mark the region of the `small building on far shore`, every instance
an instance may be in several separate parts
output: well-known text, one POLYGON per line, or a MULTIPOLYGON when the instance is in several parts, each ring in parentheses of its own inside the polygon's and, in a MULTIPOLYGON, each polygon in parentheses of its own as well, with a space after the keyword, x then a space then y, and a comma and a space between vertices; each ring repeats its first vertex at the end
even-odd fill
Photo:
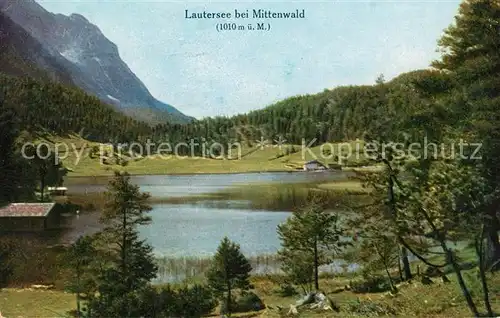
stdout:
POLYGON ((317 160, 313 160, 306 162, 303 166, 303 170, 306 171, 318 171, 327 170, 328 168, 323 164, 317 160))
POLYGON ((68 189, 66 188, 68 187, 48 187, 47 189, 51 195, 60 196, 65 196, 68 189))
POLYGON ((12 232, 17 231, 42 231, 50 229, 55 229, 59 227, 59 216, 60 212, 57 204, 52 202, 53 203, 12 203, 0 208, 0 231, 12 232))

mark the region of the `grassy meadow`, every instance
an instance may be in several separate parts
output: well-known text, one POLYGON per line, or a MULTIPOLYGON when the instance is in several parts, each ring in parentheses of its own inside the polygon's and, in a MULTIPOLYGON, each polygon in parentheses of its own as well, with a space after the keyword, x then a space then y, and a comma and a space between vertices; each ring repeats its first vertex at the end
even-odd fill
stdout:
POLYGON ((61 291, 26 289, 20 289, 7 288, 0 290, 0 310, 1 316, 8 318, 13 317, 68 317, 68 311, 76 309, 76 302, 75 295, 61 291))
POLYGON ((258 145, 242 147, 239 155, 237 149, 233 149, 229 158, 223 159, 216 159, 205 157, 177 157, 173 155, 166 155, 132 156, 127 152, 102 161, 99 154, 92 155, 93 148, 101 149, 105 152, 112 152, 111 146, 102 146, 98 143, 92 142, 75 135, 68 136, 64 138, 47 134, 43 134, 37 137, 34 142, 42 142, 49 145, 52 149, 56 149, 65 167, 70 169, 69 176, 101 176, 112 175, 114 170, 126 171, 134 175, 171 174, 233 173, 292 171, 302 170, 302 165, 307 161, 317 159, 325 165, 341 163, 345 165, 362 165, 365 160, 363 153, 363 141, 355 141, 348 143, 340 143, 324 144, 310 148, 300 145, 283 145, 279 147, 275 145, 267 145, 262 147, 258 145), (117 163, 117 157, 126 161, 126 167, 117 163), (360 149, 359 153, 356 149, 360 149))

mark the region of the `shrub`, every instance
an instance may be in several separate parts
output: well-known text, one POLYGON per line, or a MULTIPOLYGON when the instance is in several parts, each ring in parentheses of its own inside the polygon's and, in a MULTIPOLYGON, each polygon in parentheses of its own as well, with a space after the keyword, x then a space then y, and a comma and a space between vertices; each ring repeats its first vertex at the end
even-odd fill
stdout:
POLYGON ((352 283, 351 288, 354 293, 371 293, 382 292, 386 291, 391 290, 390 283, 386 277, 378 276, 374 277, 368 278, 362 281, 354 282, 352 283))
POLYGON ((279 288, 274 291, 275 293, 281 297, 289 297, 297 295, 298 293, 294 286, 293 286, 289 284, 281 284, 279 288))
POLYGON ((330 163, 332 164, 328 164, 328 168, 331 169, 336 170, 340 170, 342 169, 342 165, 335 163, 330 163))
POLYGON ((386 304, 376 303, 368 301, 362 301, 358 300, 354 301, 348 303, 348 312, 358 314, 362 316, 376 316, 387 315, 392 316, 396 314, 395 309, 386 304))
POLYGON ((438 268, 429 266, 425 269, 424 274, 425 276, 434 277, 439 277, 443 275, 443 272, 438 268))
POLYGON ((64 278, 62 274, 58 258, 61 252, 60 250, 47 248, 46 243, 39 239, 35 238, 24 237, 14 234, 5 234, 0 239, 0 256, 1 260, 0 273, 0 286, 24 286, 34 284, 42 284, 46 285, 55 284, 59 285, 64 278))
POLYGON ((179 307, 178 315, 184 317, 200 317, 204 315, 208 314, 216 307, 217 303, 211 290, 205 286, 199 285, 195 285, 191 287, 184 287, 178 291, 177 296, 179 307))
POLYGON ((159 292, 151 293, 151 290, 142 298, 149 317, 201 317, 212 312, 217 305, 217 303, 210 289, 202 285, 196 285, 190 286, 186 286, 176 290, 173 289, 169 286, 162 288, 159 292))
POLYGON ((235 310, 233 311, 242 312, 253 311, 257 311, 261 310, 265 308, 265 306, 263 302, 255 293, 251 292, 244 292, 237 300, 234 308, 235 310))
POLYGON ((80 207, 80 206, 69 201, 67 201, 59 204, 61 213, 74 213, 81 208, 80 207))
POLYGON ((344 163, 345 166, 350 167, 356 168, 358 167, 362 167, 370 165, 370 162, 366 160, 360 161, 350 161, 346 160, 344 163))

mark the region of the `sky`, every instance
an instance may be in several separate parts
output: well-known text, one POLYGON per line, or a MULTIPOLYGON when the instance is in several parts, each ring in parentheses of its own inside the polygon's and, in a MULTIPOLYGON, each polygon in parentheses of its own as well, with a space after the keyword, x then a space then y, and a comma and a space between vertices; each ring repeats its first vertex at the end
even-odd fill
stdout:
POLYGON ((389 79, 403 72, 428 67, 431 61, 438 57, 437 41, 456 14, 460 1, 286 1, 201 1, 87 0, 36 0, 50 12, 67 14, 79 13, 101 29, 104 35, 117 45, 122 58, 156 98, 174 106, 185 114, 198 118, 242 113, 261 108, 288 97, 319 92, 342 85, 373 84, 380 73, 389 79), (305 19, 233 19, 226 20, 200 19, 185 19, 185 12, 230 12, 234 14, 235 9, 239 11, 262 9, 278 12, 305 10, 305 19), (271 24, 270 31, 216 31, 216 23, 227 22, 245 25, 263 22, 271 24))

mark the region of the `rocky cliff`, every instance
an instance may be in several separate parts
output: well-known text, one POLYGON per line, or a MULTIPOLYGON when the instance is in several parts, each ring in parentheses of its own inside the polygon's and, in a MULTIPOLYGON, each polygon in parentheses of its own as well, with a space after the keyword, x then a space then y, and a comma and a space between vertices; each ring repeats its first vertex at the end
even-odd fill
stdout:
MULTIPOLYGON (((105 102, 115 105, 127 113, 132 114, 139 119, 146 120, 150 122, 160 122, 167 119, 179 122, 184 122, 192 120, 172 106, 159 101, 152 96, 146 87, 121 58, 117 46, 103 35, 98 27, 79 14, 73 14, 69 16, 49 12, 33 0, 0 0, 0 10, 9 17, 42 45, 45 52, 50 54, 54 60, 70 74, 72 82, 86 91, 98 97, 105 102)), ((38 66, 46 69, 43 64, 38 66)))

